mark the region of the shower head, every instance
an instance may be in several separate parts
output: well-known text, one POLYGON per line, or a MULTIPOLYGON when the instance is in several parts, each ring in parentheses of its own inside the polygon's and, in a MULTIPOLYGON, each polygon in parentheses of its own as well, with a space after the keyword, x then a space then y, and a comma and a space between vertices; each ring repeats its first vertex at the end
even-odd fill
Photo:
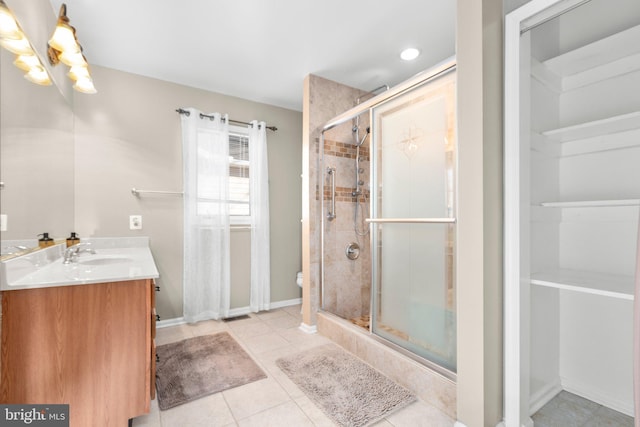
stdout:
POLYGON ((367 127, 364 135, 361 140, 357 141, 356 144, 358 147, 363 145, 367 137, 370 133, 370 127, 367 127))

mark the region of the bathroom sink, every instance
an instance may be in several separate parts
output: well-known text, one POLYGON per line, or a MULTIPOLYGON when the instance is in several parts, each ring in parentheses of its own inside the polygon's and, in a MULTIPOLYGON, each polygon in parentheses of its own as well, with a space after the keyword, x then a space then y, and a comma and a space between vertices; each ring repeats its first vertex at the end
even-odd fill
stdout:
POLYGON ((80 264, 89 265, 103 265, 118 264, 132 262, 132 258, 115 255, 98 255, 84 258, 80 257, 77 262, 80 264))
POLYGON ((67 249, 64 244, 56 245, 7 260, 0 261, 0 290, 13 290, 61 286, 82 285, 135 280, 159 277, 158 272, 148 246, 148 240, 140 238, 136 240, 115 238, 96 238, 89 241, 92 245, 74 256, 72 262, 64 264, 64 254, 67 249), (97 251, 89 254, 87 249, 97 251))

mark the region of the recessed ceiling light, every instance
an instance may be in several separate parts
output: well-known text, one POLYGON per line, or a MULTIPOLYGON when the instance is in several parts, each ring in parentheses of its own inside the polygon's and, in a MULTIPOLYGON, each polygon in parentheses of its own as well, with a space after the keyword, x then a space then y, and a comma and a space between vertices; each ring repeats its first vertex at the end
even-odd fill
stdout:
POLYGON ((417 48, 407 48, 401 52, 400 57, 404 60, 408 61, 413 60, 419 56, 420 52, 417 48))

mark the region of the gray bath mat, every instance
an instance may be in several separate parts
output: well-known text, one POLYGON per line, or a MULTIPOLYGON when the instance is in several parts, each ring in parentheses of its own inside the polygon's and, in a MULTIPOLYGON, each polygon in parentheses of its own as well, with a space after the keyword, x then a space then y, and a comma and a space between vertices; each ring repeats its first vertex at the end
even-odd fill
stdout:
POLYGON ((156 371, 156 380, 158 403, 161 410, 165 410, 208 395, 255 381, 267 377, 251 358, 226 331, 218 334, 195 337, 174 343, 158 346, 157 353, 159 358, 156 371))
POLYGON ((282 358, 276 361, 277 366, 284 371, 295 384, 334 421, 342 426, 357 427, 369 425, 378 421, 393 411, 404 407, 416 399, 409 391, 393 382, 371 367, 334 344, 326 344, 295 355, 282 358))

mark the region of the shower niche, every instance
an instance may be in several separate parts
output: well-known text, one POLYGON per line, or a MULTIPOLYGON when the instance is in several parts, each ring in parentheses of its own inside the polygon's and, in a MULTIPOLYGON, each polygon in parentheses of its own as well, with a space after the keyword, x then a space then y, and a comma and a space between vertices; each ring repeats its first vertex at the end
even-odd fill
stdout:
POLYGON ((335 315, 360 327, 363 332, 450 378, 456 378, 456 297, 455 274, 456 190, 455 80, 455 63, 448 63, 433 73, 428 72, 365 102, 354 100, 355 107, 325 125, 321 140, 323 150, 319 169, 323 172, 319 191, 323 199, 322 210, 321 309, 335 315), (357 245, 358 256, 353 255, 357 245))

